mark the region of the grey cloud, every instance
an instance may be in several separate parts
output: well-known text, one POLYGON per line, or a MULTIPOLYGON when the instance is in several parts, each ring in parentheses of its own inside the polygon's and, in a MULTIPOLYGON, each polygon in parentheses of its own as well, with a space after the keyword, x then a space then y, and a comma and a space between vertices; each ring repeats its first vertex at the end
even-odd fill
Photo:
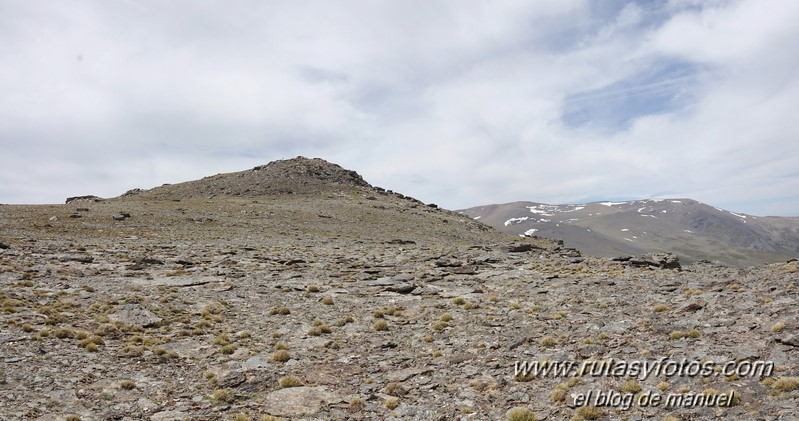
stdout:
POLYGON ((0 49, 0 167, 0 202, 59 202, 73 194, 116 195, 131 187, 146 187, 248 168, 275 159, 301 155, 324 157, 360 172, 368 181, 452 208, 515 200, 566 202, 594 198, 640 197, 666 191, 744 212, 797 214, 797 178, 790 161, 799 154, 799 127, 790 112, 799 106, 796 40, 799 9, 791 3, 747 1, 591 2, 491 2, 260 2, 105 2, 88 0, 65 4, 13 1, 0 3, 0 33, 7 48, 0 49))

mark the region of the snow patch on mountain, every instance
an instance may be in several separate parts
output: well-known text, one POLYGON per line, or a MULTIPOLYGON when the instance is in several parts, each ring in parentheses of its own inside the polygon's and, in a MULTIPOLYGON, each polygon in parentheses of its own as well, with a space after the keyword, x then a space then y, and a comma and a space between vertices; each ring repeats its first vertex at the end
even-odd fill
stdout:
POLYGON ((529 217, 520 217, 516 218, 512 218, 504 222, 504 225, 507 226, 518 224, 519 224, 526 221, 530 219, 529 217))

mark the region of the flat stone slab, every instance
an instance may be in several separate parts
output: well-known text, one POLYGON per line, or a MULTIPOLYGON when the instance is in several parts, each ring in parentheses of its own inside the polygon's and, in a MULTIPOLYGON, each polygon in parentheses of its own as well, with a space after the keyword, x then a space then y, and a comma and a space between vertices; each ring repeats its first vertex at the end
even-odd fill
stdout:
POLYGON ((189 419, 185 413, 177 411, 163 411, 154 414, 150 417, 150 421, 183 421, 189 419))
POLYGON ((410 367, 390 372, 387 376, 387 379, 392 382, 401 382, 406 380, 417 375, 428 373, 434 370, 430 367, 410 367))
POLYGON ((278 390, 267 395, 264 400, 264 406, 271 415, 286 417, 296 417, 314 414, 318 412, 325 406, 342 400, 338 395, 330 391, 324 386, 319 386, 313 387, 303 386, 278 390))
POLYGON ((162 318, 158 317, 156 314, 137 304, 126 304, 117 306, 117 310, 108 316, 110 320, 130 325, 144 327, 156 325, 162 321, 162 318))
POLYGON ((183 287, 198 286, 222 281, 218 278, 205 276, 176 276, 172 277, 160 276, 156 276, 151 279, 139 278, 135 278, 131 280, 132 284, 147 286, 154 286, 183 287))

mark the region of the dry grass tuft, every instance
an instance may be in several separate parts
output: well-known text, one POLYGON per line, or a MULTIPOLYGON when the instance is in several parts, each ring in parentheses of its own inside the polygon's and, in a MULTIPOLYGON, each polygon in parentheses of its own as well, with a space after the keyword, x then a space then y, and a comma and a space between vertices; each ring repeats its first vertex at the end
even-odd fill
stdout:
POLYGON ((286 362, 290 360, 291 359, 291 355, 287 350, 283 349, 279 349, 273 353, 272 356, 272 360, 278 362, 286 362))
POLYGON ((576 410, 575 415, 572 419, 574 421, 591 420, 595 420, 600 418, 604 416, 605 412, 601 409, 596 407, 581 407, 576 410))
POLYGON ((289 375, 279 378, 278 383, 279 388, 285 388, 298 387, 303 385, 303 382, 297 377, 289 375))
POLYGON ((525 407, 515 407, 508 411, 506 415, 508 421, 536 421, 537 419, 535 415, 529 408, 525 407))
POLYGON ((776 396, 782 393, 790 392, 795 390, 799 390, 799 377, 785 377, 779 379, 775 381, 771 384, 772 388, 771 396, 776 396))
POLYGON ((234 392, 230 389, 226 388, 222 388, 218 389, 215 389, 212 395, 212 398, 214 401, 226 403, 231 403, 235 401, 235 396, 234 392))

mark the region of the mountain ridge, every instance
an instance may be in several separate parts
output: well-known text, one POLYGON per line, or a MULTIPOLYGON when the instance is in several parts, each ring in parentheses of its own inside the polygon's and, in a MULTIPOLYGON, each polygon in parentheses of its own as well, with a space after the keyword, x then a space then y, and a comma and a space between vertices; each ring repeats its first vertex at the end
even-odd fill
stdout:
POLYGON ((638 254, 657 251, 673 251, 686 263, 708 260, 735 266, 744 266, 782 261, 799 256, 799 218, 785 217, 760 217, 725 210, 687 198, 666 199, 648 199, 616 202, 600 201, 581 204, 564 204, 556 205, 527 201, 478 206, 458 211, 498 229, 512 234, 542 237, 563 240, 566 245, 591 255, 606 257, 622 254, 638 254))

